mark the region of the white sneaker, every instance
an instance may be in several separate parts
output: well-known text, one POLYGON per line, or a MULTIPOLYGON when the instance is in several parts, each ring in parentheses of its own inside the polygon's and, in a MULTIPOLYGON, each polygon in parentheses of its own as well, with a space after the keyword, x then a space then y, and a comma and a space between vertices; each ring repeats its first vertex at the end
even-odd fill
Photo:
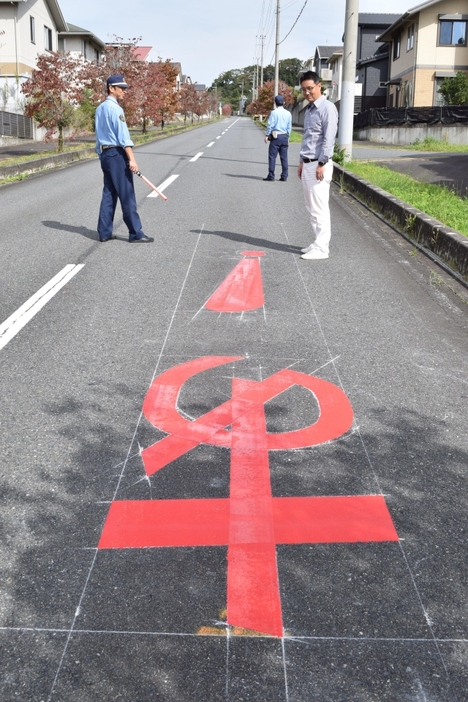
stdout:
POLYGON ((327 259, 329 256, 329 254, 323 252, 316 248, 314 248, 308 252, 301 255, 301 259, 309 260, 320 259, 327 259))
POLYGON ((302 249, 301 248, 301 253, 304 254, 310 252, 314 247, 315 246, 313 242, 312 244, 309 245, 309 246, 302 249))

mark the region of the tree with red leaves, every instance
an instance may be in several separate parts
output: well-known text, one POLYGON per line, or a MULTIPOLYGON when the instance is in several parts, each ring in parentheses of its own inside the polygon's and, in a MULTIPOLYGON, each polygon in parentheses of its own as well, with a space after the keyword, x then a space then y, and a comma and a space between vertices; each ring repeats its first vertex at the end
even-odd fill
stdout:
POLYGON ((188 115, 190 115, 193 124, 193 117, 197 104, 198 99, 197 92, 193 84, 188 83, 184 83, 181 87, 179 94, 179 112, 184 115, 184 123, 186 120, 188 115))
POLYGON ((222 112, 223 116, 228 117, 230 117, 232 114, 232 109, 231 105, 227 104, 224 104, 222 108, 222 112))
MULTIPOLYGON (((246 111, 249 114, 256 114, 269 115, 273 108, 274 100, 274 81, 268 81, 259 87, 257 99, 252 102, 247 106, 246 111)), ((295 100, 292 89, 288 86, 283 81, 279 81, 278 90, 278 94, 284 96, 284 106, 293 105, 295 100)))
POLYGON ((76 108, 84 98, 83 78, 86 66, 83 60, 68 53, 58 52, 49 52, 39 56, 36 69, 34 69, 31 77, 22 84, 22 91, 27 99, 25 110, 27 116, 35 118, 39 125, 47 129, 45 139, 50 139, 58 131, 58 152, 63 151, 63 130, 72 123, 73 115, 76 108))

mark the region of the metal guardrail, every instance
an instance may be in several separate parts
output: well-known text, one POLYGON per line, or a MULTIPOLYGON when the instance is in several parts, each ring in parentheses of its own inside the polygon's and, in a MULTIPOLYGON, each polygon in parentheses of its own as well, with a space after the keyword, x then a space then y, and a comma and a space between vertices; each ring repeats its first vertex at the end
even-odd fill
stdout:
POLYGON ((31 139, 33 138, 33 120, 30 118, 23 115, 1 111, 0 112, 0 136, 7 136, 31 139))

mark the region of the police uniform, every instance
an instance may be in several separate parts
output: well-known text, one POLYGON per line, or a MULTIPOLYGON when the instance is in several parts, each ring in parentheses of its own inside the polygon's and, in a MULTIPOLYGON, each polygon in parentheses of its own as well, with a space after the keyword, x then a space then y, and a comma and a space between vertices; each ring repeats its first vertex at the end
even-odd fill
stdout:
MULTIPOLYGON (((137 210, 133 179, 133 174, 128 166, 128 158, 124 149, 133 145, 126 122, 124 112, 114 96, 108 95, 105 101, 98 106, 95 116, 96 150, 99 156, 104 177, 104 185, 98 223, 98 233, 101 241, 107 241, 113 237, 113 221, 118 198, 122 206, 123 219, 128 228, 129 234, 129 241, 143 240, 148 239, 142 230, 142 225, 137 210)), ((106 84, 123 87, 128 87, 120 74, 109 78, 106 84)))
POLYGON ((292 127, 292 121, 291 114, 283 107, 284 101, 283 96, 276 96, 275 99, 276 108, 270 114, 265 135, 267 137, 275 131, 276 136, 269 143, 269 169, 268 176, 263 180, 272 181, 275 179, 275 169, 277 156, 279 153, 282 168, 280 180, 285 182, 288 177, 288 154, 289 138, 292 127))

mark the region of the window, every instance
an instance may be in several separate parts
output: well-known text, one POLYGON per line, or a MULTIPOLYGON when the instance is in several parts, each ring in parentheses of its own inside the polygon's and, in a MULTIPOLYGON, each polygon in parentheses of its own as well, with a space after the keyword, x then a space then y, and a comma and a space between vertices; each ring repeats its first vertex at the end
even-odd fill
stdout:
POLYGON ((44 43, 45 49, 51 51, 53 50, 52 39, 52 30, 46 26, 44 26, 44 43))
POLYGON ((466 45, 466 34, 467 24, 466 20, 440 20, 439 45, 466 45))
POLYGON ((413 24, 408 28, 407 35, 407 51, 413 50, 414 46, 414 24, 413 24))
POLYGON ((30 16, 30 37, 31 43, 35 44, 36 43, 35 34, 35 18, 32 16, 30 16))
POLYGON ((443 96, 439 91, 440 88, 442 84, 445 79, 444 77, 436 77, 435 80, 435 90, 434 105, 437 106, 443 106, 446 104, 443 96))
POLYGON ((394 38, 393 49, 393 60, 397 60, 400 56, 401 46, 401 34, 400 34, 394 38))

